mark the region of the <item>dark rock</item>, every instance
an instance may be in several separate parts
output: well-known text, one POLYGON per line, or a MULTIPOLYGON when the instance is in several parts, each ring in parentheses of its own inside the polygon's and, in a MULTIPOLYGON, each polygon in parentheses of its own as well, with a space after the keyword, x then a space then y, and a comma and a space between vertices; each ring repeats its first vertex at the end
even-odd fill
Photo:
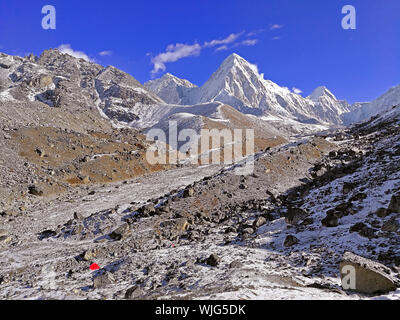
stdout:
POLYGON ((367 194, 365 193, 358 193, 349 199, 351 200, 349 201, 359 201, 363 200, 367 198, 367 194))
POLYGON ((375 213, 378 217, 383 218, 384 218, 389 215, 390 215, 390 211, 385 208, 379 208, 375 213))
POLYGON ((359 231, 359 235, 366 238, 371 239, 375 237, 375 233, 374 229, 373 229, 369 227, 366 226, 359 231))
POLYGON ((38 234, 38 238, 39 240, 43 240, 51 237, 54 237, 58 234, 55 231, 51 230, 46 230, 38 234))
POLYGON ((237 233, 237 229, 231 226, 229 226, 225 231, 226 234, 231 233, 237 233))
POLYGON ((183 198, 186 198, 193 197, 195 192, 194 193, 194 189, 191 187, 187 188, 186 188, 183 193, 183 198))
POLYGON ((356 186, 356 184, 354 183, 345 182, 343 185, 343 189, 342 190, 343 194, 349 194, 356 186))
POLYGON ((398 219, 394 218, 391 219, 385 223, 384 223, 382 227, 382 231, 389 232, 398 232, 396 231, 400 230, 400 223, 398 219))
POLYGON ((239 189, 246 190, 244 189, 248 189, 248 185, 244 183, 242 183, 239 185, 239 189))
POLYGON ((290 247, 295 245, 299 243, 299 241, 296 237, 292 235, 288 235, 285 240, 284 242, 284 246, 286 247, 290 247))
POLYGON ((392 213, 400 213, 400 192, 399 194, 393 195, 391 199, 391 201, 388 208, 388 211, 392 213))
POLYGON ((309 214, 304 210, 300 208, 288 208, 288 210, 285 214, 285 220, 287 224, 291 225, 295 225, 302 221, 303 220, 308 217, 309 214))
POLYGON ((329 158, 332 159, 336 159, 338 156, 338 152, 336 151, 331 151, 329 154, 329 158))
POLYGON ((20 213, 16 211, 12 210, 6 210, 2 212, 1 215, 3 216, 12 217, 16 217, 20 215, 20 213))
POLYGON ((83 220, 84 219, 82 215, 80 213, 76 212, 74 212, 74 219, 77 220, 83 220))
POLYGON ((352 203, 350 202, 344 202, 335 207, 334 211, 337 212, 334 214, 338 216, 338 218, 339 218, 350 215, 351 214, 355 214, 356 212, 356 211, 352 209, 352 203))
POLYGON ((357 223, 350 228, 350 232, 357 232, 357 233, 361 231, 363 229, 367 227, 364 223, 360 222, 358 223, 357 223))
POLYGON ((38 187, 39 186, 31 185, 33 186, 29 186, 28 190, 29 194, 31 194, 35 196, 43 196, 44 194, 43 190, 38 187))
POLYGON ((125 237, 130 233, 130 228, 129 224, 125 223, 119 227, 109 234, 109 237, 114 240, 117 241, 121 240, 125 237))
POLYGON ((321 221, 323 226, 330 228, 333 228, 338 226, 339 224, 339 219, 336 215, 332 214, 328 214, 326 218, 321 221))
POLYGON ((220 257, 215 254, 211 254, 213 255, 210 255, 210 257, 206 259, 206 264, 211 266, 214 267, 218 266, 221 260, 220 257))
POLYGON ((300 224, 304 226, 312 225, 314 223, 314 219, 312 218, 308 218, 304 219, 302 223, 300 224))
POLYGON ((156 210, 155 209, 154 204, 149 204, 144 206, 139 209, 138 208, 138 213, 143 215, 147 217, 151 215, 153 212, 154 214, 156 210))

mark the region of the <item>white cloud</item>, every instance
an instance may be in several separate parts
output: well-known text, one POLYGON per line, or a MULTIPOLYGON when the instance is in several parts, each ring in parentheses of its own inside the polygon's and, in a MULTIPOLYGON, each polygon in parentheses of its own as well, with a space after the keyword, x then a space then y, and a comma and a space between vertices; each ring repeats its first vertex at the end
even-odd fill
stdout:
POLYGON ((90 62, 95 62, 91 59, 90 59, 88 55, 81 51, 77 51, 72 49, 70 44, 61 44, 58 48, 59 51, 63 53, 65 53, 80 59, 83 59, 90 62))
POLYGON ((270 26, 270 30, 275 30, 280 29, 284 27, 283 25, 275 24, 274 24, 270 26))
POLYGON ((114 53, 110 50, 104 50, 106 51, 102 51, 98 53, 99 55, 104 57, 105 56, 110 56, 114 53))
POLYGON ((302 90, 295 87, 293 87, 292 90, 293 92, 300 95, 303 91, 302 90))
POLYGON ((183 43, 178 43, 174 45, 172 44, 167 47, 166 52, 162 53, 151 59, 152 64, 153 63, 154 67, 152 71, 153 74, 159 71, 164 71, 167 69, 165 64, 171 62, 175 62, 183 58, 193 56, 198 56, 202 49, 200 45, 196 43, 192 45, 182 44, 183 43))
POLYGON ((273 37, 272 40, 279 40, 282 38, 278 36, 275 37, 273 37))
MULTIPOLYGON (((228 50, 228 49, 240 46, 253 46, 257 44, 259 40, 257 39, 246 39, 240 42, 235 42, 245 33, 243 31, 239 33, 232 33, 224 39, 214 40, 206 42, 202 45, 195 43, 191 45, 179 43, 175 44, 171 44, 167 47, 165 52, 161 53, 156 56, 151 58, 151 62, 153 65, 153 70, 150 72, 154 75, 160 71, 165 71, 167 63, 175 62, 183 58, 194 56, 199 56, 203 49, 208 48, 216 47, 215 52, 228 50)), ((151 54, 149 53, 146 55, 151 56, 151 54)), ((262 32, 261 30, 256 32, 262 32)))
POLYGON ((218 47, 215 51, 219 52, 217 51, 223 51, 228 50, 228 46, 226 45, 225 45, 218 47))
POLYGON ((205 42, 204 46, 207 47, 211 47, 219 45, 224 45, 232 43, 236 41, 243 33, 244 32, 239 32, 241 33, 233 33, 231 34, 227 37, 221 40, 213 40, 209 42, 205 42))
POLYGON ((241 44, 245 46, 253 46, 257 44, 259 40, 257 39, 248 39, 241 42, 241 44))
POLYGON ((266 29, 261 29, 257 30, 250 32, 245 36, 249 37, 252 37, 261 33, 262 33, 266 31, 266 29))

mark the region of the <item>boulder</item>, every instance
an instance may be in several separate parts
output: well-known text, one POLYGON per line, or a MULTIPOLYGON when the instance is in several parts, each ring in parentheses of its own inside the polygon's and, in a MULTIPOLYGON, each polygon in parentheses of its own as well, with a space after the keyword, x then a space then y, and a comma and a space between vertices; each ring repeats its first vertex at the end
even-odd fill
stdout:
POLYGON ((379 263, 354 254, 347 251, 344 255, 340 264, 340 271, 342 280, 347 280, 347 277, 351 276, 348 270, 354 267, 354 287, 349 289, 344 287, 346 289, 361 293, 370 294, 383 294, 396 290, 399 285, 398 280, 391 275, 391 270, 379 263))
POLYGON ((230 269, 242 268, 243 267, 243 263, 239 260, 234 260, 236 261, 231 262, 229 266, 230 269))
POLYGON ((287 247, 289 247, 294 246, 294 245, 299 243, 299 241, 296 237, 292 235, 288 235, 285 240, 284 242, 284 246, 287 247))
POLYGON ((350 232, 355 232, 359 233, 362 230, 367 227, 364 223, 360 222, 358 223, 357 223, 350 228, 350 232))
POLYGON ((394 218, 391 219, 383 224, 382 229, 382 231, 387 232, 398 232, 396 231, 400 230, 400 223, 398 219, 394 218))
POLYGON ((383 218, 384 218, 389 215, 390 215, 390 211, 385 208, 379 208, 375 213, 378 217, 383 218))
POLYGON ((138 208, 138 213, 143 215, 147 217, 151 215, 156 212, 154 205, 155 204, 149 204, 144 206, 139 209, 138 208))
POLYGON ((125 223, 119 227, 109 234, 109 237, 113 240, 117 241, 121 240, 128 235, 130 231, 130 227, 129 224, 125 223))
POLYGON ((96 251, 94 250, 88 250, 86 251, 82 254, 82 256, 83 260, 88 261, 92 261, 96 256, 96 251))
POLYGON ((45 230, 38 234, 38 238, 39 240, 43 240, 48 238, 55 237, 57 234, 57 232, 52 230, 45 230))
POLYGON ((321 221, 323 226, 330 228, 333 228, 338 226, 339 224, 339 218, 334 214, 328 214, 326 218, 321 221))
POLYGON ((210 257, 206 259, 206 264, 211 266, 214 267, 218 266, 221 260, 221 258, 215 254, 211 254, 213 255, 210 255, 210 257))
POLYGON ((113 283, 113 278, 110 274, 106 272, 98 276, 93 279, 93 288, 96 289, 102 289, 113 283))
POLYGON ((0 229, 0 243, 9 243, 7 242, 11 241, 11 237, 9 235, 8 231, 3 229, 0 229))
POLYGON ((29 194, 36 196, 43 196, 44 194, 43 190, 38 187, 39 186, 33 185, 31 186, 29 186, 28 191, 29 189, 29 194))
POLYGON ((309 214, 304 210, 300 208, 288 208, 288 210, 285 214, 285 220, 287 224, 291 225, 295 225, 302 221, 303 220, 308 217, 309 214))
POLYGON ((397 194, 392 196, 391 201, 388 208, 388 211, 392 213, 400 213, 400 193, 397 194))
POLYGON ((350 193, 356 186, 356 184, 354 183, 344 182, 342 190, 343 194, 345 194, 345 195, 350 193))
POLYGON ((183 197, 186 198, 193 197, 194 195, 194 189, 191 187, 187 188, 186 188, 183 193, 183 197))
POLYGON ((252 225, 256 228, 258 228, 266 224, 267 222, 266 218, 265 218, 261 216, 259 217, 254 221, 254 225, 252 225))

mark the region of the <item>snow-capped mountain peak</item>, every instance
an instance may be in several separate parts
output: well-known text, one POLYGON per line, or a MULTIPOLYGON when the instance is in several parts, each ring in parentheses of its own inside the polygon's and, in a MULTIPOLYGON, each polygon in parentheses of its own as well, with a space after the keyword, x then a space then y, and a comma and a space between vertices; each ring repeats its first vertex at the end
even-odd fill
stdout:
POLYGON ((326 87, 324 86, 320 86, 313 91, 312 94, 307 97, 309 99, 314 101, 318 101, 321 97, 328 97, 332 99, 337 101, 337 99, 333 93, 326 87))
POLYGON ((196 92, 197 96, 194 100, 197 102, 219 101, 228 104, 245 113, 249 113, 257 115, 276 116, 309 123, 309 122, 332 123, 337 124, 341 122, 339 115, 347 110, 343 103, 337 100, 333 94, 325 87, 321 87, 316 90, 312 96, 313 99, 307 99, 292 92, 288 88, 280 86, 272 81, 264 79, 264 75, 259 72, 258 66, 247 61, 237 54, 232 54, 225 59, 219 68, 203 86, 196 92))
POLYGON ((161 78, 154 80, 150 80, 143 85, 149 90, 156 94, 165 101, 170 104, 189 104, 189 92, 198 87, 187 80, 179 78, 169 73, 165 73, 161 78))
MULTIPOLYGON (((350 105, 345 101, 340 100, 325 86, 318 87, 306 98, 293 92, 285 86, 281 86, 270 80, 264 79, 264 74, 260 72, 257 65, 249 62, 238 54, 234 53, 226 58, 203 86, 197 87, 188 81, 167 73, 160 79, 149 81, 144 86, 170 104, 191 105, 214 102, 220 102, 231 106, 244 113, 281 119, 285 120, 328 125, 339 125, 356 121, 373 113, 365 108, 376 109, 367 104, 359 105, 350 105)), ((396 104, 400 97, 397 93, 397 88, 393 88, 383 100, 385 105, 396 104)))

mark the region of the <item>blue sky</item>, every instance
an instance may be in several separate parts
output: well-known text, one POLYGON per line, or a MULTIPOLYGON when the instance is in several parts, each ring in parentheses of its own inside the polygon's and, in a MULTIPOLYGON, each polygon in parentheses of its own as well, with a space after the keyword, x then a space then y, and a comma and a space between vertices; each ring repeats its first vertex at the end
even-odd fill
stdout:
POLYGON ((266 78, 289 88, 299 88, 304 96, 310 94, 318 85, 326 85, 338 98, 346 99, 350 102, 373 100, 393 86, 400 84, 400 0, 331 0, 327 1, 315 0, 229 0, 118 1, 34 0, 1 0, 0 5, 0 51, 23 56, 31 51, 38 56, 44 49, 61 47, 78 52, 104 66, 113 65, 131 74, 142 83, 167 71, 201 86, 206 81, 228 55, 235 52, 256 65, 266 78), (357 30, 344 30, 340 25, 344 16, 341 12, 344 5, 353 5, 357 11, 357 30), (43 30, 40 22, 44 16, 41 12, 43 5, 53 5, 56 9, 56 30, 43 30))

